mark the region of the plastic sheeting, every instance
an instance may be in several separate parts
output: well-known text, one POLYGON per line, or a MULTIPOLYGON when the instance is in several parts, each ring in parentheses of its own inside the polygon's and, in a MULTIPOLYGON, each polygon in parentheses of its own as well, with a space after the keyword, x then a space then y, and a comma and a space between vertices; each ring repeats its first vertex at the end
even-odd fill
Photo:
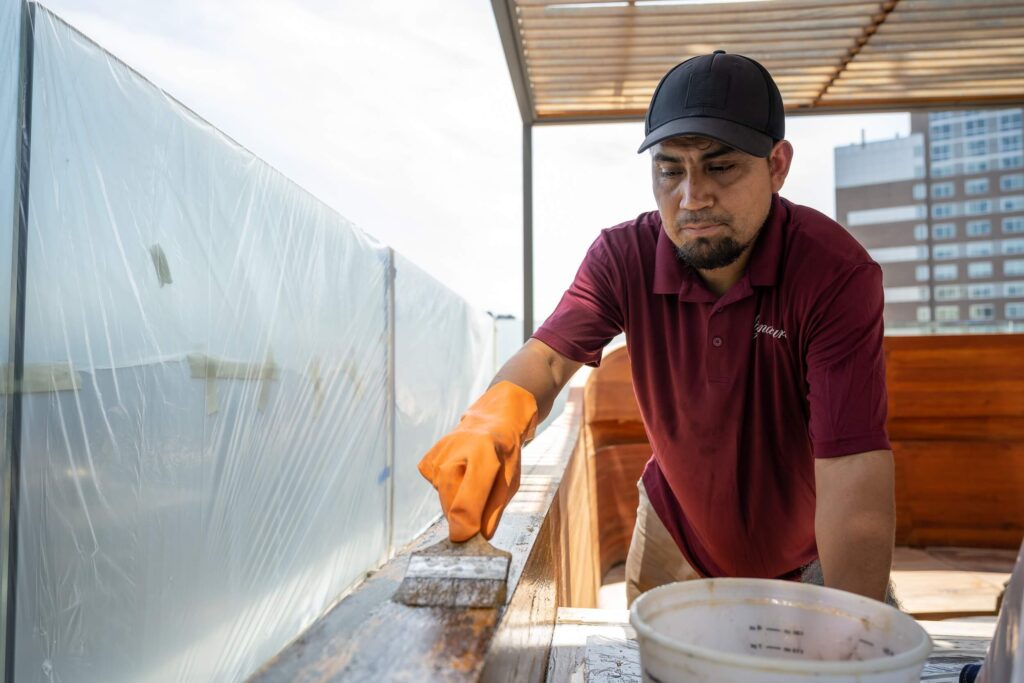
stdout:
POLYGON ((25 342, 26 350, 15 668, 17 681, 241 681, 293 639, 348 588, 439 514, 434 493, 415 473, 415 459, 451 426, 494 371, 493 323, 398 256, 393 280, 390 252, 52 15, 36 6, 25 342))
MULTIPOLYGON (((0 321, 10 321, 12 249, 15 224, 15 177, 18 110, 19 55, 22 0, 0 0, 0 321)), ((10 454, 7 439, 8 413, 8 395, 0 392, 0 433, 5 442, 0 447, 0 673, 5 669, 6 618, 7 602, 10 515, 10 454)), ((0 332, 0 362, 9 367, 9 340, 8 329, 0 332)))
POLYGON ((400 546, 415 537, 439 513, 436 492, 419 474, 415 465, 429 448, 458 422, 462 410, 485 391, 495 371, 495 324, 489 315, 476 311, 442 285, 427 276, 409 261, 396 255, 396 405, 397 421, 395 467, 395 545, 400 546))

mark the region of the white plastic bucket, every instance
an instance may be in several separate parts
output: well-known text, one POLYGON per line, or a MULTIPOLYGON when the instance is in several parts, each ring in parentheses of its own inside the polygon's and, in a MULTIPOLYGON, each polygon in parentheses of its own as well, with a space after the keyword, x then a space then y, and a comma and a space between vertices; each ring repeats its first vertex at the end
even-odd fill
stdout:
POLYGON ((821 681, 832 683, 917 683, 932 646, 929 636, 911 617, 886 604, 846 592, 803 583, 760 579, 705 579, 668 584, 642 594, 632 605, 630 621, 637 633, 645 683, 783 683, 821 681))

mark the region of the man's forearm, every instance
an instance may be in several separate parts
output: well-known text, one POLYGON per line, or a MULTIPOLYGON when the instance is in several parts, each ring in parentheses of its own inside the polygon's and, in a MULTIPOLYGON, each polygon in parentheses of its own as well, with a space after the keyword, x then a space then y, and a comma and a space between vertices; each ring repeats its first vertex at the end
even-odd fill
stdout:
POLYGON ((538 423, 544 420, 550 412, 556 397, 581 364, 565 358, 538 340, 531 339, 503 365, 492 381, 491 385, 504 381, 509 381, 532 393, 537 403, 538 411, 538 423))
POLYGON ((816 461, 817 504, 815 522, 817 546, 826 585, 880 600, 884 599, 891 566, 895 527, 894 480, 892 452, 887 450, 816 461))
POLYGON ((817 533, 819 540, 818 551, 826 586, 851 592, 884 601, 892 561, 894 524, 889 520, 882 518, 873 518, 863 515, 861 519, 838 520, 833 524, 825 524, 817 533))

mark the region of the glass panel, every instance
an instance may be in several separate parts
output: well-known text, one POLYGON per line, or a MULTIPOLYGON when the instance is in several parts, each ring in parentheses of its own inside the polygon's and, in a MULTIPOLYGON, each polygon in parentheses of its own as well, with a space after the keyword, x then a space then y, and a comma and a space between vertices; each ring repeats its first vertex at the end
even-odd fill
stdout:
POLYGON ((25 399, 24 466, 19 577, 17 680, 131 681, 241 680, 297 635, 386 554, 387 252, 316 200, 39 7, 36 27, 26 360, 39 378, 25 399))
POLYGON ((441 513, 435 490, 418 474, 416 463, 435 442, 457 424, 462 413, 486 388, 495 373, 495 321, 488 315, 474 310, 452 292, 402 257, 396 255, 396 377, 395 546, 399 547, 414 537, 441 513))

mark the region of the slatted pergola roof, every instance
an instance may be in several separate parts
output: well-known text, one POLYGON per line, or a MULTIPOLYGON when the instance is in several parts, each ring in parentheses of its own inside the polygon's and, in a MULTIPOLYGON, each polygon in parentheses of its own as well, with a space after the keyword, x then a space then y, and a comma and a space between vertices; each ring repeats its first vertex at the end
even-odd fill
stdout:
POLYGON ((651 95, 662 75, 684 59, 721 49, 755 58, 767 68, 780 87, 787 115, 1024 105, 1024 0, 749 0, 744 2, 695 0, 491 0, 523 123, 524 338, 533 332, 532 179, 532 127, 540 124, 643 120, 651 95))
POLYGON ((1024 2, 1017 0, 767 0, 748 2, 697 2, 685 0, 492 0, 524 122, 549 123, 588 120, 604 121, 642 118, 656 83, 669 68, 691 56, 722 49, 757 59, 772 73, 781 90, 788 113, 814 113, 1016 104, 1024 102, 1024 2))

